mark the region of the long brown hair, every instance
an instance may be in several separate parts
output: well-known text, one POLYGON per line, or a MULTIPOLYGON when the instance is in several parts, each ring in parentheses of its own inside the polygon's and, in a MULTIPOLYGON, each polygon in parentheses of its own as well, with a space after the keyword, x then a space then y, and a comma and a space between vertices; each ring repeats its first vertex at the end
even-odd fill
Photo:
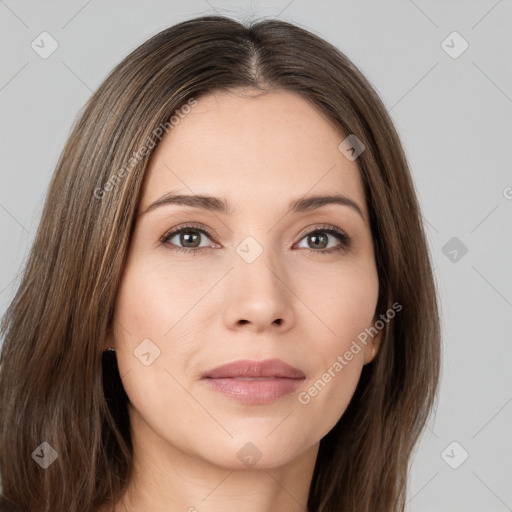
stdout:
POLYGON ((404 152, 386 109, 368 81, 343 53, 319 37, 292 24, 276 20, 262 20, 246 26, 226 17, 206 16, 186 21, 160 32, 127 56, 109 75, 92 96, 76 122, 61 155, 48 190, 42 218, 18 290, 3 319, 0 383, 0 470, 3 481, 3 501, 15 511, 48 512, 92 512, 107 501, 117 501, 125 489, 132 470, 132 449, 126 399, 114 357, 102 353, 112 325, 113 309, 130 240, 145 171, 162 130, 182 106, 210 92, 250 87, 266 92, 281 89, 298 92, 346 134, 355 134, 365 147, 357 161, 365 187, 379 278, 378 312, 383 313, 397 301, 403 308, 386 326, 377 359, 364 367, 355 395, 338 423, 321 441, 308 500, 310 512, 390 512, 404 509, 407 474, 411 454, 435 401, 439 370, 440 344, 438 308, 430 260, 417 199, 404 152), (59 458, 45 469, 34 461, 50 451, 48 444, 59 458))

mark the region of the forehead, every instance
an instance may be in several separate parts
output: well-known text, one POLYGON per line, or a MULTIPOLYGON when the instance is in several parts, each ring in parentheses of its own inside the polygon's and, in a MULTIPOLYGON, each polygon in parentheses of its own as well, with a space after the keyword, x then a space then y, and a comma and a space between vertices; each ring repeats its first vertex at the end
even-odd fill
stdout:
POLYGON ((350 161, 337 149, 345 135, 303 97, 296 93, 282 90, 261 95, 258 91, 245 89, 240 92, 214 92, 197 100, 197 105, 177 115, 173 128, 165 134, 154 153, 147 171, 141 203, 141 210, 160 196, 172 190, 188 194, 208 194, 225 198, 234 209, 248 207, 265 207, 279 204, 288 205, 290 201, 306 194, 341 193, 358 202, 362 210, 366 213, 364 194, 361 177, 356 161, 350 161))

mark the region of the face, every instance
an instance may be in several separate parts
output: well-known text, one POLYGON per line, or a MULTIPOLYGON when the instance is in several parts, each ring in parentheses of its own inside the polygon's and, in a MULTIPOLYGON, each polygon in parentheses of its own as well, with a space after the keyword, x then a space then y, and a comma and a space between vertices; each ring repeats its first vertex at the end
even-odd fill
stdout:
POLYGON ((220 91, 201 98, 161 141, 154 152, 145 179, 136 224, 115 308, 114 336, 109 343, 115 347, 122 381, 128 397, 132 429, 141 429, 159 445, 160 453, 177 451, 222 467, 244 467, 250 455, 263 468, 277 467, 318 446, 319 441, 340 419, 353 395, 364 364, 370 362, 381 335, 355 346, 353 341, 375 322, 378 284, 368 212, 357 161, 349 161, 337 147, 345 136, 303 98, 293 92, 282 91, 255 97, 220 91), (311 196, 341 196, 337 202, 303 202, 311 196), (171 201, 175 195, 195 197, 195 204, 171 201), (235 361, 233 368, 211 373, 212 369, 235 361), (213 196, 216 200, 197 202, 197 196, 213 196))

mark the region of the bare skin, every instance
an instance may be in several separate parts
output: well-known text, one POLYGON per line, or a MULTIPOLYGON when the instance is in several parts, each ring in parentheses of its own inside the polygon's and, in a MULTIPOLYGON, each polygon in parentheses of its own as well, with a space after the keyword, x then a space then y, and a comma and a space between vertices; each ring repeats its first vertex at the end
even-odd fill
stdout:
POLYGON ((147 171, 136 225, 116 304, 114 334, 108 345, 115 347, 123 385, 128 395, 134 451, 134 476, 115 512, 246 512, 307 511, 307 500, 320 440, 338 422, 354 393, 363 366, 374 358, 381 336, 374 336, 338 373, 305 404, 299 400, 350 346, 354 339, 377 318, 378 277, 363 185, 356 161, 349 161, 337 148, 345 136, 303 98, 292 92, 281 91, 257 97, 224 92, 207 95, 161 140, 147 171), (209 388, 201 377, 204 371, 238 359, 264 360, 277 358, 303 371, 306 377, 298 389, 267 404, 244 404, 209 388), (229 214, 169 203, 148 209, 151 204, 170 192, 189 195, 202 194, 224 198, 233 212, 229 214), (309 211, 286 213, 291 202, 304 196, 334 194, 343 194, 357 205, 329 204, 309 211), (185 225, 200 249, 193 255, 191 239, 177 234, 163 242, 164 235, 185 225), (159 355, 147 366, 133 353, 145 338, 146 359, 159 355), (324 229, 333 226, 350 238, 349 245, 324 229), (253 262, 243 259, 262 251, 253 262), (249 452, 251 463, 242 457, 249 452))

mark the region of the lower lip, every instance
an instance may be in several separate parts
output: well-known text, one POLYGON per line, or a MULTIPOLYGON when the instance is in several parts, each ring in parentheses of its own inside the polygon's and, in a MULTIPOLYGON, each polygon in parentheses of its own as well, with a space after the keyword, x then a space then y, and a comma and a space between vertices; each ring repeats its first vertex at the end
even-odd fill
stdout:
POLYGON ((296 390, 303 383, 304 379, 277 378, 262 380, 245 380, 234 378, 206 378, 207 384, 213 389, 244 404, 255 405, 261 405, 270 403, 296 390))

